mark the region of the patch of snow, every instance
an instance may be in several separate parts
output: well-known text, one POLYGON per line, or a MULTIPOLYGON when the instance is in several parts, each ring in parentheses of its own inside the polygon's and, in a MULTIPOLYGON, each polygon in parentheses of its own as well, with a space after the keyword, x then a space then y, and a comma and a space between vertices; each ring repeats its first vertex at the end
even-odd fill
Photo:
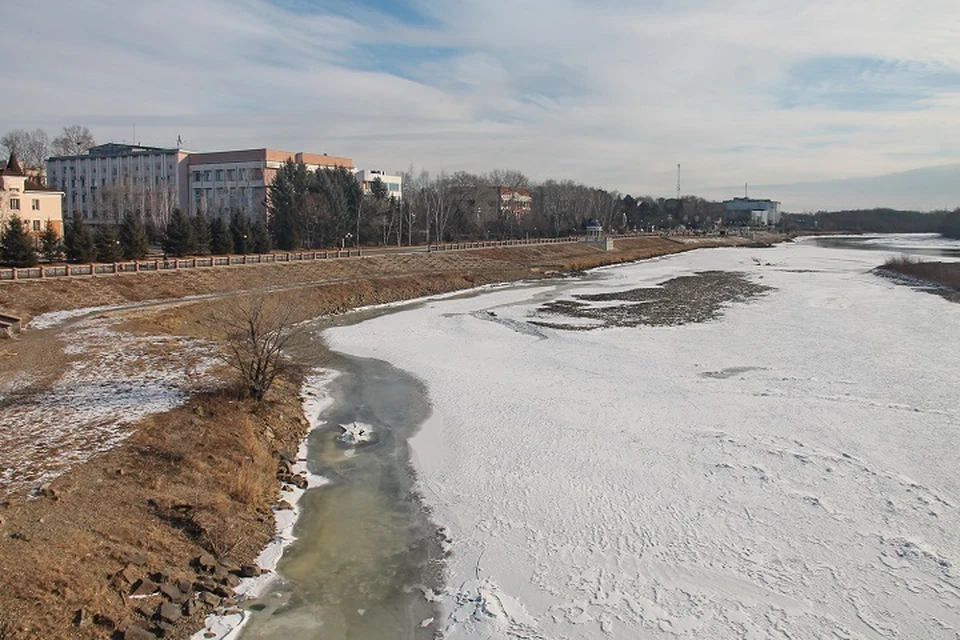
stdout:
POLYGON ((79 322, 75 330, 62 335, 66 343, 65 351, 76 358, 50 389, 32 392, 26 384, 8 385, 0 392, 0 402, 4 403, 0 453, 0 468, 6 468, 0 489, 9 493, 28 490, 52 479, 96 454, 113 448, 129 436, 128 426, 151 414, 167 411, 183 403, 190 392, 204 388, 204 375, 214 362, 210 345, 201 340, 168 336, 147 336, 110 329, 111 321, 103 318, 90 318, 79 322))
POLYGON ((376 441, 376 435, 372 425, 356 422, 345 425, 338 425, 344 431, 337 437, 338 441, 351 446, 359 446, 371 443, 376 441))

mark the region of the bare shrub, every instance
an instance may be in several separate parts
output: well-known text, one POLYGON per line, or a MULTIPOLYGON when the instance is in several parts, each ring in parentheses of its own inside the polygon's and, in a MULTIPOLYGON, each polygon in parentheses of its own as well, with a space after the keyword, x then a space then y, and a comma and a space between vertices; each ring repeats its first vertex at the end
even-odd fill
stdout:
POLYGON ((263 476, 254 464, 245 462, 231 478, 229 482, 228 492, 231 497, 238 502, 248 505, 254 505, 258 503, 263 493, 263 488, 262 484, 263 476))
POLYGON ((296 323, 297 314, 293 305, 284 305, 276 300, 261 295, 243 298, 237 306, 222 314, 217 319, 225 344, 221 357, 225 364, 237 373, 242 390, 255 400, 261 402, 278 376, 300 371, 303 366, 291 357, 287 349, 304 336, 304 330, 296 323))

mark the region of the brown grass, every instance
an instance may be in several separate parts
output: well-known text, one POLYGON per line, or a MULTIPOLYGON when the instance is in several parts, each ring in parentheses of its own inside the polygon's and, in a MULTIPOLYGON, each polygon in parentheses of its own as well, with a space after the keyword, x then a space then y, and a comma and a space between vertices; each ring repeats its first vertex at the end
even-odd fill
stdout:
POLYGON ((923 261, 918 258, 902 255, 889 259, 884 264, 882 268, 925 281, 937 284, 960 291, 960 262, 923 261))

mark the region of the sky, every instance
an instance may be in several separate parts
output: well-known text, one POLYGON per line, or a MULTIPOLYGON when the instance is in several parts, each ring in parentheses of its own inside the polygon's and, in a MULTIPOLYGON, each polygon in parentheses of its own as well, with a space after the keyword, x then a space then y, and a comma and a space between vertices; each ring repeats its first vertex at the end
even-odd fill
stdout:
POLYGON ((7 99, 0 104, 0 130, 42 127, 54 135, 66 124, 87 124, 97 139, 175 147, 178 135, 191 151, 265 147, 348 156, 360 167, 387 170, 472 171, 517 168, 535 180, 568 179, 636 195, 670 196, 676 191, 677 163, 682 165, 682 193, 717 198, 741 195, 747 182, 752 196, 780 199, 787 210, 884 205, 925 208, 960 207, 960 3, 955 0, 348 0, 38 0, 4 7, 5 33, 7 99), (864 186, 880 176, 903 173, 924 178, 878 195, 864 186), (824 194, 816 185, 829 180, 844 196, 824 194))

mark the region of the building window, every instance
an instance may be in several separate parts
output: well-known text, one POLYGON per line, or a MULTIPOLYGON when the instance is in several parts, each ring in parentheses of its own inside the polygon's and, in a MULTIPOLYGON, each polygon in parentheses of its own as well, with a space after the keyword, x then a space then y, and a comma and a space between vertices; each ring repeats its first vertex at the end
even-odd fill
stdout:
POLYGON ((10 203, 10 209, 12 210, 19 211, 20 209, 20 200, 17 198, 11 198, 10 203))
POLYGON ((234 181, 235 179, 235 175, 236 171, 233 169, 229 169, 231 170, 227 170, 227 180, 230 181, 234 181))
POLYGON ((223 180, 223 170, 216 170, 215 173, 215 181, 220 182, 224 181, 223 180))
POLYGON ((33 220, 32 223, 32 231, 37 232, 41 231, 41 224, 39 220, 33 220))
POLYGON ((250 170, 251 175, 250 176, 250 180, 263 180, 263 174, 262 169, 256 168, 250 170))
POLYGON ((204 172, 204 181, 208 181, 207 182, 211 181, 212 173, 210 170, 204 172))
POLYGON ((33 199, 32 198, 31 209, 35 211, 39 211, 40 209, 40 200, 38 199, 33 199))
POLYGON ((193 177, 194 175, 194 181, 198 182, 202 181, 202 173, 198 171, 193 173, 193 177))
POLYGON ((246 169, 242 168, 241 168, 237 171, 239 171, 239 180, 242 181, 246 180, 246 169))

